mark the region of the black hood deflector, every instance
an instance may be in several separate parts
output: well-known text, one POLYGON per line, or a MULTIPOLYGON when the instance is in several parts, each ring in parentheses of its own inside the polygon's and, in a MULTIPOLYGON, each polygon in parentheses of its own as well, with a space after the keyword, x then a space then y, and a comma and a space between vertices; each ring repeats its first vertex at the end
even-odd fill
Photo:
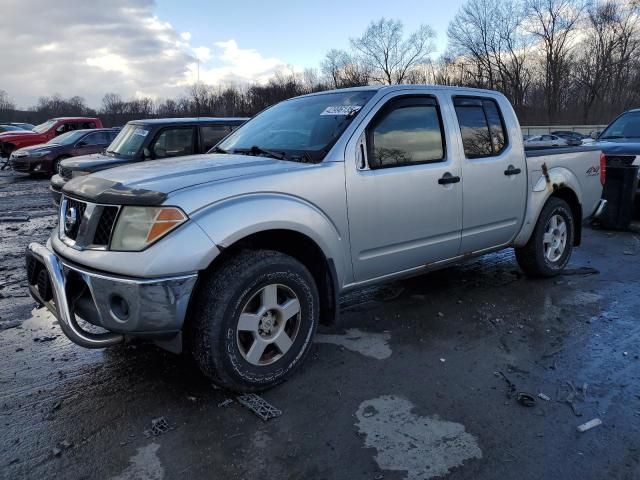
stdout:
POLYGON ((163 203, 167 197, 165 193, 142 189, 131 188, 121 183, 100 178, 88 177, 78 177, 71 180, 65 184, 62 190, 65 195, 95 203, 117 205, 157 206, 163 203))

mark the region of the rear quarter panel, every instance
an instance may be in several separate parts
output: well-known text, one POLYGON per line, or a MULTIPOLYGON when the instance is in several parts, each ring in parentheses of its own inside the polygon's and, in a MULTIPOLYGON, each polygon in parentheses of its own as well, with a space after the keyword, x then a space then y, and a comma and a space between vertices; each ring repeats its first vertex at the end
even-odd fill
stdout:
POLYGON ((602 192, 602 186, 600 182, 600 149, 590 147, 574 148, 527 152, 527 159, 529 198, 523 228, 514 241, 515 246, 523 246, 529 240, 541 211, 547 201, 555 191, 564 188, 569 188, 575 193, 582 207, 582 221, 592 216, 598 205, 602 192))

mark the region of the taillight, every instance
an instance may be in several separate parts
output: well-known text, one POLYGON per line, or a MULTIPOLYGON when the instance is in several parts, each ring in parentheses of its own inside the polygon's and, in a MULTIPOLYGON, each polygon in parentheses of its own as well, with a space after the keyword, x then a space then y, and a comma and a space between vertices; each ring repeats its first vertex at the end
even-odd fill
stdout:
POLYGON ((604 153, 600 153, 600 181, 602 186, 604 186, 606 178, 606 157, 604 153))

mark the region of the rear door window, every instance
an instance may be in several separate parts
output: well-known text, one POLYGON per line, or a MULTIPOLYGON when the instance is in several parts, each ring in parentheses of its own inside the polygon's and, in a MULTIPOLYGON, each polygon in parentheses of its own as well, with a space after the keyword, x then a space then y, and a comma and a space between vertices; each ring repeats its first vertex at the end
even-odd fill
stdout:
POLYGON ((495 100, 472 97, 454 97, 454 104, 463 142, 464 151, 467 158, 480 158, 498 155, 507 147, 507 141, 503 119, 498 106, 495 100))
POLYGON ((179 128, 168 128, 163 130, 156 139, 152 147, 152 152, 156 158, 163 158, 190 155, 194 153, 194 127, 181 127, 179 128))
POLYGON ((201 140, 202 152, 207 152, 221 140, 227 135, 231 132, 231 127, 223 125, 208 125, 200 127, 200 136, 201 140))

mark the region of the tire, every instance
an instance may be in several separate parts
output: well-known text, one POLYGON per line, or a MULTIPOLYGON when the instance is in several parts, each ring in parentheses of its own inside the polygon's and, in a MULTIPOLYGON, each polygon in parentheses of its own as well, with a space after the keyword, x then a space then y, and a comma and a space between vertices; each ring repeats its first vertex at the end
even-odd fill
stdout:
POLYGON ((51 171, 52 172, 49 172, 48 176, 51 177, 58 173, 58 166, 60 162, 61 161, 71 157, 68 155, 63 155, 53 160, 51 166, 52 166, 51 171))
POLYGON ((191 341, 192 352, 203 373, 220 386, 238 392, 253 392, 268 389, 288 379, 302 363, 310 349, 312 339, 319 321, 319 294, 313 278, 305 266, 291 257, 278 252, 266 250, 245 250, 230 258, 221 266, 203 278, 197 289, 192 308, 191 341), (286 333, 290 344, 282 334, 286 333))
POLYGON ((517 262, 526 275, 533 277, 552 277, 560 274, 569 261, 573 248, 575 233, 575 220, 570 207, 567 202, 559 198, 551 197, 542 209, 532 235, 527 244, 523 247, 515 249, 517 262), (561 235, 564 230, 564 239, 561 235))

